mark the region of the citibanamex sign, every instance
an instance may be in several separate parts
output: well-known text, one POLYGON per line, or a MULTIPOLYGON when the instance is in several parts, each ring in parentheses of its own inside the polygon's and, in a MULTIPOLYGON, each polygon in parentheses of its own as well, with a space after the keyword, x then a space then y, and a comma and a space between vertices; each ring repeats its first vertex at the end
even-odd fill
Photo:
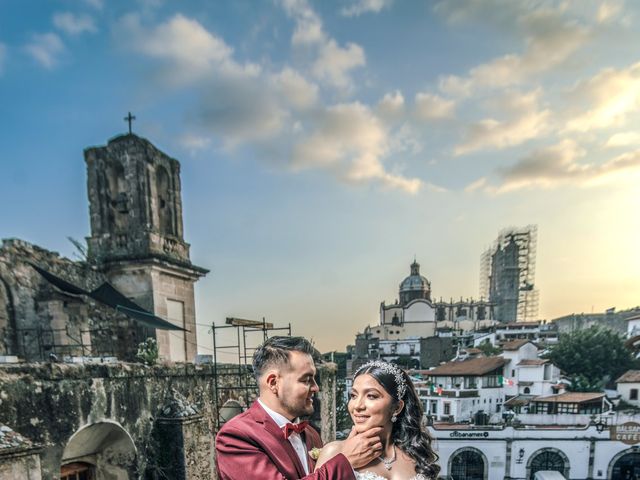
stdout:
POLYGON ((633 422, 628 422, 621 425, 614 426, 610 431, 610 439, 621 442, 628 445, 634 445, 640 443, 640 424, 633 422))

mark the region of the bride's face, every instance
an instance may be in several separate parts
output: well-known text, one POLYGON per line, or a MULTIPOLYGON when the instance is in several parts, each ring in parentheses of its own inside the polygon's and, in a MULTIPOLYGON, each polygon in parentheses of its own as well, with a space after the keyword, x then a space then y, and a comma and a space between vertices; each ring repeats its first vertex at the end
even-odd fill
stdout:
POLYGON ((350 393, 350 399, 348 405, 348 409, 357 432, 359 433, 380 425, 385 428, 391 428, 391 418, 393 411, 393 399, 379 383, 370 374, 362 374, 355 378, 353 386, 350 393))

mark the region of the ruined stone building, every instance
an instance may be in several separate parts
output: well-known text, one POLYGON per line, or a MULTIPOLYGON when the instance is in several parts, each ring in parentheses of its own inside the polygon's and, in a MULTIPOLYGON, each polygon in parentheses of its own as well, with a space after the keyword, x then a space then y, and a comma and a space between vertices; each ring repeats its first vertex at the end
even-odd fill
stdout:
MULTIPOLYGON (((91 232, 84 258, 76 262, 20 239, 4 239, 0 245, 0 479, 122 480, 137 479, 209 480, 216 477, 213 446, 216 427, 222 419, 225 401, 245 408, 251 400, 247 393, 248 369, 242 378, 220 374, 226 366, 194 363, 197 351, 194 283, 208 271, 192 264, 183 231, 179 162, 164 154, 145 139, 132 134, 112 138, 106 146, 85 149, 91 232), (157 340, 160 360, 152 366, 135 361, 139 344, 150 338, 157 340)), ((323 391, 318 401, 324 439, 332 439, 335 432, 335 370, 330 366, 319 366, 319 381, 323 391)))
POLYGON ((18 239, 4 240, 0 248, 0 329, 3 341, 0 345, 0 355, 17 356, 26 360, 46 360, 50 357, 74 356, 79 357, 113 356, 121 360, 134 360, 138 344, 150 337, 157 340, 161 359, 180 362, 194 361, 197 351, 195 316, 194 283, 208 271, 193 265, 189 257, 189 245, 184 241, 179 162, 167 156, 143 138, 131 134, 115 137, 105 146, 85 149, 91 230, 85 261, 72 261, 18 239))

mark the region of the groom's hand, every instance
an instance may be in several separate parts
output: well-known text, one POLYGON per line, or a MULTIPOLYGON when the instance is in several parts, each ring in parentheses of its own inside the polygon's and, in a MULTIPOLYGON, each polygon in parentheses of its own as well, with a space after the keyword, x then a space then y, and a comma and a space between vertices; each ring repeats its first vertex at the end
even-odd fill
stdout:
POLYGON ((382 444, 379 435, 383 427, 375 427, 361 433, 357 433, 353 427, 348 437, 344 442, 342 446, 342 452, 347 458, 351 465, 355 469, 365 466, 380 455, 382 451, 382 444))

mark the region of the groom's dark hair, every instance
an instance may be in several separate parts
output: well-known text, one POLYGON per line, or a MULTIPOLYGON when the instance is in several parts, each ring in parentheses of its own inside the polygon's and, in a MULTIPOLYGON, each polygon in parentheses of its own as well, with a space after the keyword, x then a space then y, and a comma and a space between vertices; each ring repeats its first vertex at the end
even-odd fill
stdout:
POLYGON ((319 357, 319 353, 308 340, 302 337, 275 336, 266 340, 261 346, 257 348, 253 355, 253 372, 257 381, 267 368, 277 366, 288 365, 289 361, 289 352, 296 351, 310 355, 315 359, 319 357))

